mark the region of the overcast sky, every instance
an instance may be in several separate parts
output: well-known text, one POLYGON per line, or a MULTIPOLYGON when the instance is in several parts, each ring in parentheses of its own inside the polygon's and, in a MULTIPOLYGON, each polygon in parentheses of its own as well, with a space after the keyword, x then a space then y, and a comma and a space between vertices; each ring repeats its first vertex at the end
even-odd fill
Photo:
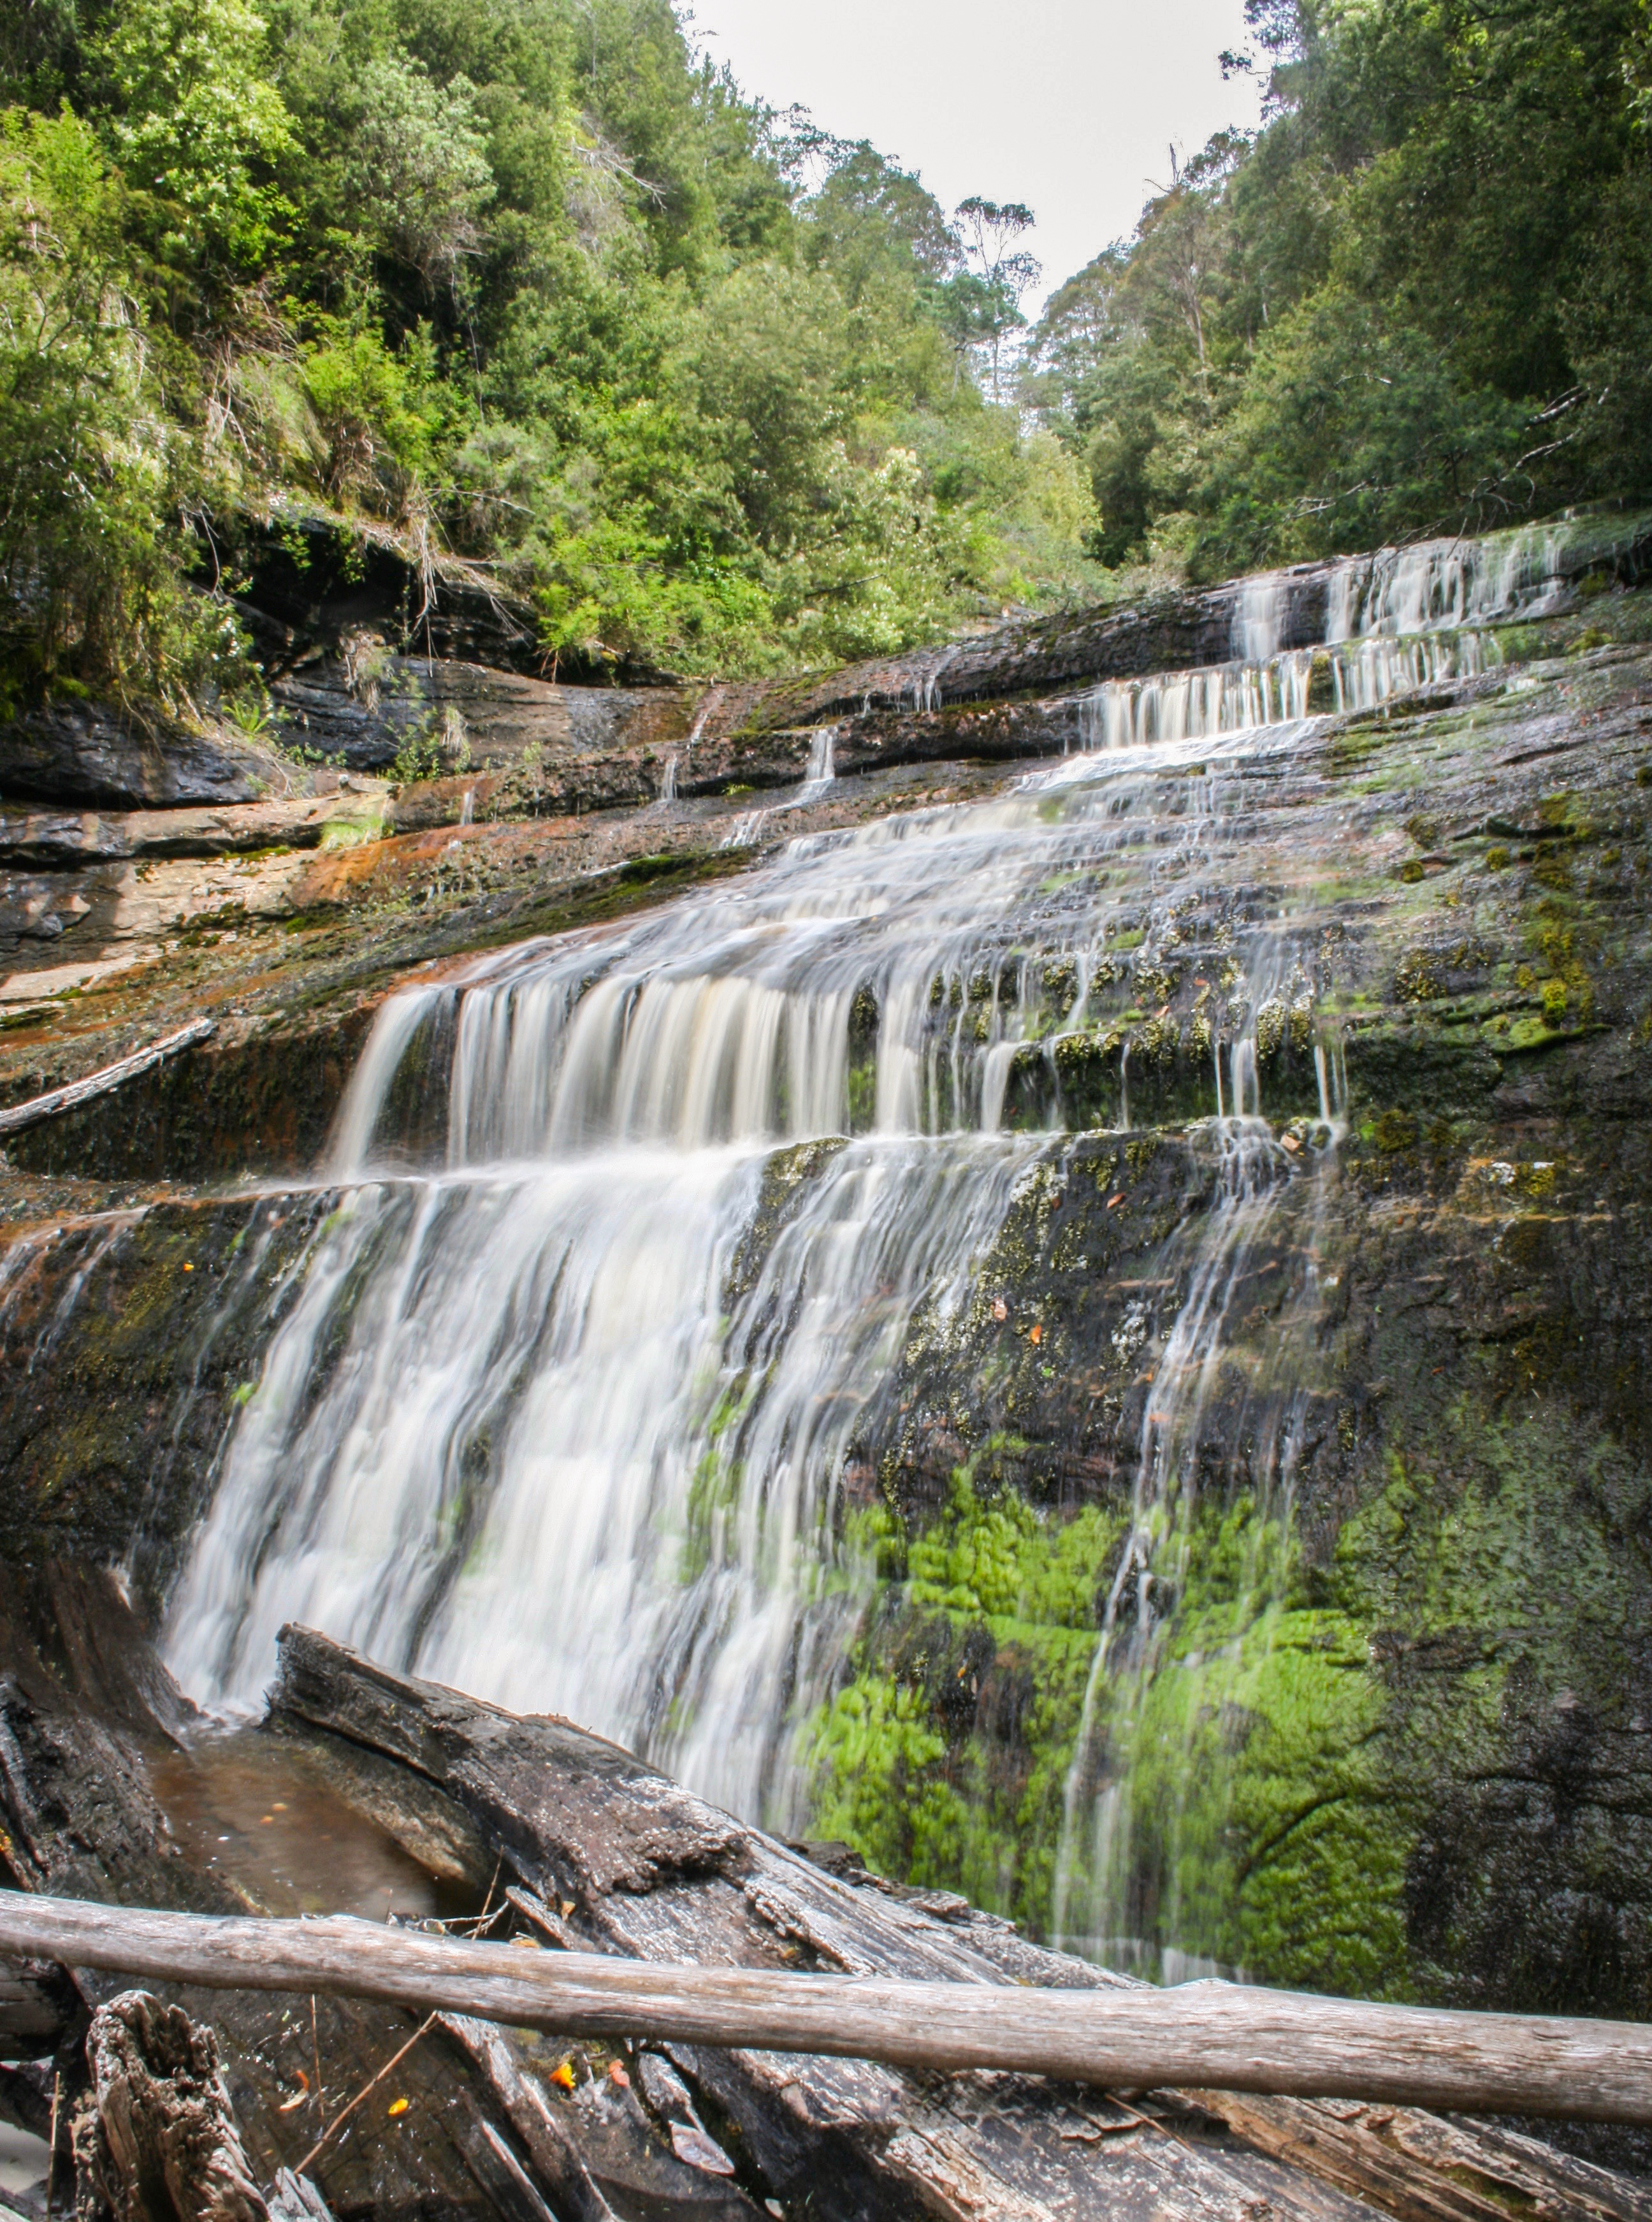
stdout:
POLYGON ((949 210, 969 194, 1030 204, 1039 221, 1032 246, 1044 264, 1046 290, 1073 273, 1112 239, 1129 234, 1151 185, 1168 180, 1170 144, 1191 152, 1222 125, 1256 122, 1257 95, 1243 78, 1223 84, 1215 55, 1244 43, 1241 0, 694 0, 693 25, 708 53, 731 65, 744 90, 782 108, 801 102, 824 129, 851 140, 864 138, 920 176, 949 210))

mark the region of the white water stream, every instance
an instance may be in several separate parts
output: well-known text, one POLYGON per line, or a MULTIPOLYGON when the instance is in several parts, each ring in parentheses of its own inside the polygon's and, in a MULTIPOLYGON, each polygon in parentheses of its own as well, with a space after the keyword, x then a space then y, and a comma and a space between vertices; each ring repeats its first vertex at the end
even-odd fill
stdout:
MULTIPOLYGON (((554 1707, 638 1747, 735 1810, 797 1818, 792 1729, 826 1692, 863 1606, 866 1575, 832 1545, 845 1468, 875 1435, 913 1317, 958 1307, 1020 1182, 1060 1144, 1058 1136, 1001 1131, 1008 1061, 1023 1041, 1079 1026, 1121 920, 1152 940, 1194 863, 1232 881, 1245 869, 1241 796, 1223 807, 1226 774, 1292 747, 1298 728, 1234 735, 1191 781, 1174 748, 1072 760, 999 800, 801 839, 751 876, 620 928, 521 947, 387 1004, 346 1096, 330 1171, 343 1190, 228 1446, 212 1508, 172 1606, 168 1651, 185 1685, 209 1701, 255 1702, 284 1620, 308 1621, 378 1656, 517 1706, 554 1707), (445 1164, 398 1169, 393 1085, 436 1041, 449 1044, 445 1164), (851 1131, 857 1138, 824 1155, 755 1276, 735 1271, 775 1146, 851 1131), (856 1033, 869 1007, 877 1014, 876 1048, 856 1033)), ((1270 993, 1289 941, 1271 934, 1241 1033, 1270 993)), ((1227 1099, 1255 1120, 1255 1078, 1241 1044, 1227 1099)))
MULTIPOLYGON (((1304 736, 1309 657, 1280 656, 1096 691, 1091 705, 1097 750, 1033 775, 1001 799, 801 838, 738 880, 620 926, 522 945, 387 1002, 349 1088, 326 1175, 340 1191, 224 1450, 214 1498, 171 1606, 166 1648, 183 1685, 205 1703, 253 1704, 269 1677, 279 1626, 305 1621, 381 1659, 519 1708, 556 1710, 633 1747, 735 1811, 793 1826, 804 1819, 797 1731, 831 1691, 870 1595, 870 1571, 839 1546, 841 1509, 887 1419, 913 1322, 958 1316, 1019 1185, 1066 1146, 1060 1133, 1011 1128, 1017 1054, 1122 1011, 1199 894, 1229 907, 1256 872, 1254 781, 1291 774, 1304 736), (422 1156, 407 1143, 409 1093, 446 1134, 422 1156), (818 1143, 807 1165, 773 1177, 776 1149, 818 1143)), ((1132 1535, 1105 1613, 1091 1688, 1123 1666, 1151 1671, 1153 1582, 1173 1538, 1235 1285, 1281 1199, 1328 1177, 1335 1157, 1335 1040, 1320 1034, 1322 1146, 1291 1160, 1262 1117, 1256 1036, 1267 1012, 1311 1014, 1311 913, 1240 927, 1212 1064, 1211 1207, 1171 1240, 1159 1382, 1140 1443, 1132 1535)), ((1371 626, 1335 654, 1340 700, 1379 702, 1406 685, 1479 666, 1473 635, 1390 639, 1396 608, 1486 616, 1476 588, 1398 587, 1396 576, 1347 594, 1337 619, 1371 626)), ((1087 1806, 1082 1738, 1071 1779, 1055 1918, 1085 1936, 1106 1931, 1128 1817, 1087 1806)), ((1286 1308, 1247 1425, 1269 1473, 1289 1493, 1292 1342, 1316 1300, 1307 1283, 1286 1308)), ((1277 589, 1247 599, 1246 644, 1278 641, 1277 589)), ((800 798, 821 793, 832 773, 826 731, 800 798)))

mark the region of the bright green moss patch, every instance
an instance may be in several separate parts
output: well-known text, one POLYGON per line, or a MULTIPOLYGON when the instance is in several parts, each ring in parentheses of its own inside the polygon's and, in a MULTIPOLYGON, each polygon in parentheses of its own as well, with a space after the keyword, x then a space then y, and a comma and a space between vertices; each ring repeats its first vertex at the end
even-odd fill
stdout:
POLYGON ((1648 1896, 1638 1827, 1609 1805, 1557 1822, 1571 1777, 1544 1775, 1556 1723, 1629 1721, 1621 1668, 1649 1615, 1643 1538, 1652 1517, 1652 1482, 1607 1438, 1584 1446, 1530 1365, 1523 1401, 1502 1405, 1489 1371, 1479 1392, 1422 1417, 1402 1393, 1377 1483, 1317 1561, 1307 1559, 1285 1509, 1210 1497, 1177 1523, 1165 1516, 1153 1550, 1159 1611, 1143 1654, 1126 1596, 1098 1673, 1098 1637, 1128 1522, 1121 1507, 1089 1505, 1064 1518, 978 1484, 989 1459, 954 1473, 942 1512, 912 1535, 886 1507, 861 1516, 854 1540, 880 1585, 851 1679, 804 1731, 815 1833, 845 1837, 886 1873, 952 1889, 1113 1961, 1167 1974, 1201 1959, 1271 1983, 1362 1995, 1517 2001, 1541 1979, 1553 2004, 1639 1999, 1646 1949, 1555 1977, 1572 1946, 1542 1943, 1543 1974, 1523 1976, 1520 1951, 1583 1874, 1605 1902, 1648 1896))

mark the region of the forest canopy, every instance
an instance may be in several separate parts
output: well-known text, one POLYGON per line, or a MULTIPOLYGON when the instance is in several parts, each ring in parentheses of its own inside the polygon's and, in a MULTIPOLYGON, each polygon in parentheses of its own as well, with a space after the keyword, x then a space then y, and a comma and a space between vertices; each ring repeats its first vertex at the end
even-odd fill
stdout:
POLYGON ((1246 0, 1252 45, 1222 61, 1265 82, 1264 125, 1255 135, 1219 135, 1149 202, 1134 240, 1110 248, 1052 296, 1030 349, 1028 392, 1040 417, 1084 462, 1102 521, 1092 547, 1107 565, 1154 556, 1204 576, 1435 533, 1486 529, 1581 501, 1652 492, 1652 9, 1646 0, 1246 0))
POLYGON ((0 16, 0 689, 88 687, 208 708, 259 698, 234 602, 237 523, 304 512, 486 566, 532 610, 549 671, 760 672, 894 650, 1031 606, 1100 599, 1153 575, 1202 574, 1652 490, 1652 12, 1636 0, 1247 0, 1253 46, 1225 61, 1266 81, 1262 128, 1216 138, 1148 203, 1138 230, 1059 288, 1023 344, 1028 210, 975 199, 950 212, 895 161, 752 101, 696 53, 668 0, 21 0, 0 16))
POLYGON ((984 382, 1031 271, 1024 257, 978 252, 919 181, 876 153, 755 104, 693 51, 668 0, 21 0, 0 30, 0 583, 10 673, 218 700, 248 684, 229 600, 185 586, 223 564, 234 520, 292 505, 393 529, 410 547, 485 562, 534 609, 549 668, 765 669, 895 649, 1015 606, 1096 591, 1093 505, 1077 453, 984 382))

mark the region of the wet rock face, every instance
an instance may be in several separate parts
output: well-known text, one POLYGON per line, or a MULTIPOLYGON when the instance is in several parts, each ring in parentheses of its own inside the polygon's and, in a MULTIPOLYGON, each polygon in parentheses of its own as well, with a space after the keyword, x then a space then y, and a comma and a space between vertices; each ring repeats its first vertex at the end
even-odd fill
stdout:
MULTIPOLYGON (((1636 1631, 1647 1625, 1652 1500, 1641 1382, 1652 1356, 1642 1146, 1554 1127, 1520 1136, 1519 1162, 1352 1146, 1337 1169, 1291 1168, 1278 1215, 1225 1294, 1237 1332, 1205 1391, 1195 1432, 1198 1491, 1174 1592, 1153 1600, 1171 1629, 1158 1694, 1096 1759, 1137 1799, 1133 1933, 1149 1934, 1171 1896, 1209 1892, 1213 1915, 1196 1934, 1209 1956, 1287 1981, 1342 1990, 1388 1987, 1467 2005, 1644 2014, 1652 2000, 1646 1875, 1652 1847, 1652 1659, 1636 1631), (1266 1564, 1267 1371, 1310 1238, 1330 1288, 1297 1373, 1289 1563, 1266 1564), (1151 1741, 1176 1754, 1160 1773, 1151 1741)), ((1068 1631, 1101 1620, 1115 1589, 1166 1326, 1186 1296, 1184 1229, 1209 1204, 1211 1169, 1170 1142, 1086 1140, 1020 1201, 964 1317, 912 1340, 881 1459, 888 1604, 863 1653, 861 1689, 916 1688, 938 1742, 915 1774, 875 1753, 863 1768, 890 1767, 875 1796, 835 1776, 832 1723, 823 1742, 833 1826, 870 1828, 924 1880, 958 1884, 1017 1867, 1029 1911, 1040 1882, 1025 1852, 1039 1818, 1052 1841, 1091 1650, 1068 1631), (948 1791, 997 1825, 959 1857, 943 1827, 948 1791)), ((1124 1591, 1120 1641, 1138 1606, 1124 1591)))
POLYGON ((144 726, 104 706, 60 700, 0 725, 0 795, 97 808, 129 809, 256 801, 271 785, 272 768, 267 754, 172 724, 144 726))
POLYGON ((0 1462, 5 1472, 5 1554, 14 1565, 32 1567, 53 1559, 93 1566, 121 1566, 140 1609, 153 1625, 172 1585, 192 1524, 206 1504, 215 1457, 239 1402, 251 1391, 273 1323, 270 1278, 291 1269, 327 1216, 329 1198, 313 1194, 273 1202, 164 1205, 20 1236, 7 1252, 1 1309, 0 1462))
MULTIPOLYGON (((1103 869, 1134 893, 1082 978, 1071 931, 1096 882, 1052 872, 993 945, 938 969, 920 1001, 927 1045, 981 1046, 1009 1000, 1025 1024, 1007 1068, 1002 1126, 1046 1136, 957 1302, 920 1304, 857 1425, 833 1502, 830 1580, 864 1584, 867 1613, 841 1673, 801 1729, 814 1833, 843 1838, 878 1866, 1163 1974, 1215 1964, 1280 1982, 1499 2005, 1652 2013, 1649 1616, 1647 1140, 1652 674, 1641 599, 1602 597, 1567 631, 1510 631, 1506 666, 1320 726, 1227 772, 1192 760, 1150 773, 1103 869), (1269 1133, 1237 1166, 1212 1136, 1219 1058, 1249 1031, 1269 1133), (1212 1253, 1221 1347, 1190 1388, 1170 1345, 1212 1253), (1250 1010, 1241 959, 1285 921, 1295 951, 1250 1010), (1313 1051, 1330 1043, 1345 1092, 1333 1134, 1313 1051), (1211 1230, 1242 1206, 1246 1242, 1212 1252, 1211 1230), (1173 1435, 1178 1478, 1153 1497, 1151 1467, 1173 1435), (1150 1565, 1132 1554, 1145 1497, 1154 1528, 1150 1565)), ((457 829, 450 817, 546 771, 524 724, 511 769, 404 790, 408 830, 342 824, 283 869, 301 918, 361 889, 362 926, 268 934, 248 960, 203 939, 166 966, 166 993, 231 1004, 215 1043, 121 1099, 7 1144, 20 1171, 192 1178, 312 1164, 379 995, 409 966, 584 923, 730 868, 724 819, 626 818, 623 837, 538 820, 457 829), (534 882, 566 836, 565 877, 602 875, 612 909, 560 907, 534 882), (442 912, 413 859, 474 884, 442 912)), ((168 1204, 93 1221, 0 1257, 0 1504, 8 1551, 123 1566, 147 1621, 163 1612, 238 1411, 324 1233, 333 1199, 297 1193, 168 1204)), ((891 747, 1048 752, 1077 715, 1072 698, 920 707, 861 700, 839 739, 843 825, 894 792, 850 768, 891 747)), ((644 782, 682 712, 669 690, 572 691, 496 673, 476 681, 502 718, 567 719, 566 775, 644 782), (658 746, 625 738, 644 713, 660 719, 658 746)), ((743 1240, 719 1265, 731 1316, 844 1155, 830 1137, 771 1158, 743 1240)), ((762 721, 733 694, 709 712, 685 779, 797 776, 807 727, 762 721)), ((384 1139, 415 1168, 444 1159, 451 1024, 388 1103, 384 1139)), ((847 1125, 871 1126, 883 1013, 874 982, 848 983, 847 1125)), ((9 1093, 58 1078, 46 1027, 11 1035, 9 1093)), ((318 1396, 350 1328, 347 1303, 309 1383, 318 1396)))

